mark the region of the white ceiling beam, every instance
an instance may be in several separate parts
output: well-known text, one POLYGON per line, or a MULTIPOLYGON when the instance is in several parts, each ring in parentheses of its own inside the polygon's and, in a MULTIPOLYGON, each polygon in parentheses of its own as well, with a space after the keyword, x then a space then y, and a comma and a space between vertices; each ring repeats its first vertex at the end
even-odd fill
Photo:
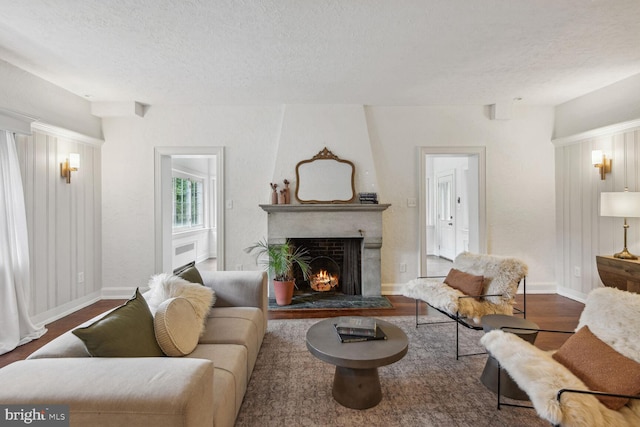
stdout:
POLYGON ((91 102, 91 114, 95 116, 103 118, 106 117, 144 117, 144 115, 148 106, 134 101, 129 101, 125 102, 91 102))
POLYGON ((491 120, 509 120, 512 118, 513 106, 513 101, 509 100, 510 101, 499 101, 494 104, 490 105, 490 116, 491 120))
POLYGON ((31 133, 31 125, 33 122, 38 120, 38 118, 14 111, 6 109, 0 108, 0 130, 6 130, 12 132, 30 135, 31 133))

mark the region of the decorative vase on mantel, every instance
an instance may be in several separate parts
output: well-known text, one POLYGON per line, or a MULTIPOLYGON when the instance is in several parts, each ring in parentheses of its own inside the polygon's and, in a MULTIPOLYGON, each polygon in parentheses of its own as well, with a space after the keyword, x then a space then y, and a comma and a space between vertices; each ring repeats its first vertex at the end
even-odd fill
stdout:
POLYGON ((278 185, 279 184, 271 183, 270 184, 272 190, 271 197, 271 204, 278 204, 278 193, 277 189, 278 185))
POLYGON ((290 182, 286 179, 283 180, 285 188, 284 189, 285 195, 285 199, 284 203, 286 204, 290 204, 290 191, 289 186, 290 182))

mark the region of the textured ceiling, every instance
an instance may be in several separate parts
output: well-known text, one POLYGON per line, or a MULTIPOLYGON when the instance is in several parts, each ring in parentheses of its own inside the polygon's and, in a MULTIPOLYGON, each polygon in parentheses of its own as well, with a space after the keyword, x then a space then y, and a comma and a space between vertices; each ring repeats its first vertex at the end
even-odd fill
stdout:
POLYGON ((0 58, 81 96, 89 95, 92 101, 136 101, 148 104, 215 104, 219 105, 296 103, 361 104, 374 105, 419 105, 490 104, 520 97, 525 104, 556 105, 640 72, 640 0, 225 0, 0 0, 0 58))

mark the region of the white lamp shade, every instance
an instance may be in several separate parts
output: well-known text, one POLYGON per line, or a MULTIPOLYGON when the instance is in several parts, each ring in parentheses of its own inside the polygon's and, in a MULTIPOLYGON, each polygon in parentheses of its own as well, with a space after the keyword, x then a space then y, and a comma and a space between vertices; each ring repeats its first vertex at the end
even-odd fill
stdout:
POLYGON ((603 163, 603 154, 602 150, 593 150, 592 153, 592 164, 594 165, 598 165, 603 163))
POLYGON ((631 218, 632 217, 640 217, 640 192, 602 192, 600 202, 600 215, 605 216, 631 218))
POLYGON ((77 153, 70 153, 69 156, 69 167, 75 170, 79 168, 80 159, 80 155, 77 153))

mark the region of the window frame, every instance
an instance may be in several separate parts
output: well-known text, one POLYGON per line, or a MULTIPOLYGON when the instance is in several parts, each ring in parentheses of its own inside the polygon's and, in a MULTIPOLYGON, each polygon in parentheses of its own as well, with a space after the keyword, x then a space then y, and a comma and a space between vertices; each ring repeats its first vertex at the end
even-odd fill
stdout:
MULTIPOLYGON (((177 169, 172 169, 172 233, 176 234, 184 232, 207 229, 208 220, 207 215, 208 191, 208 187, 206 177, 187 172, 177 169), (193 216, 192 209, 190 209, 189 220, 187 224, 180 225, 176 225, 176 206, 175 183, 174 181, 176 178, 189 181, 201 185, 200 196, 200 214, 199 216, 200 222, 194 225, 192 221, 193 216)), ((194 203, 189 202, 192 208, 194 203)), ((191 187, 189 191, 192 191, 191 187)))

